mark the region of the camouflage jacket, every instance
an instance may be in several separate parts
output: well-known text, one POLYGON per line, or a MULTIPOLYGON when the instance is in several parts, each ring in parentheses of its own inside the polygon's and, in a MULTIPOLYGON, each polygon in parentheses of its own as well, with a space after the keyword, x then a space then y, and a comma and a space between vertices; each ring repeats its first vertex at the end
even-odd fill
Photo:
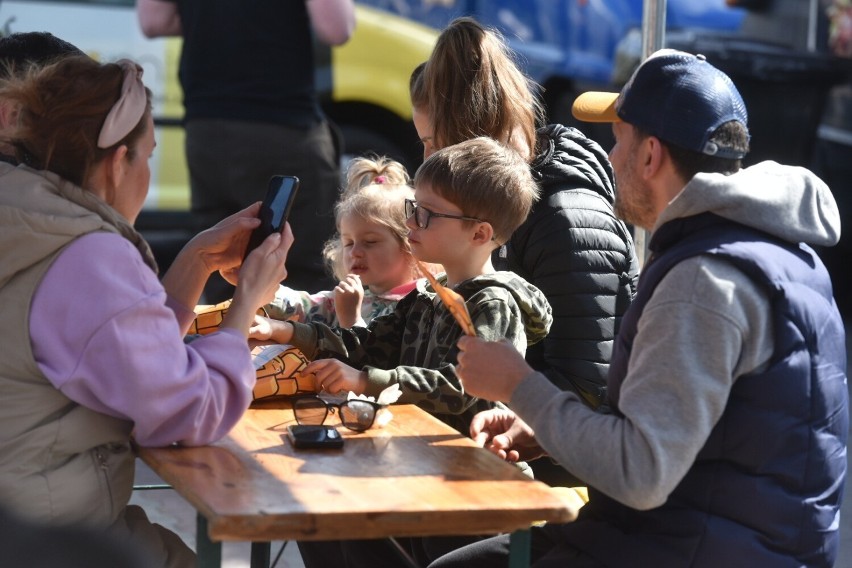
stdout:
MULTIPOLYGON (((296 324, 292 343, 312 359, 334 357, 368 373, 367 395, 376 396, 386 387, 398 382, 402 391, 400 403, 414 403, 467 435, 470 420, 477 412, 492 407, 493 403, 475 398, 465 393, 455 372, 458 350, 456 343, 463 331, 428 283, 422 280, 417 282, 417 288, 400 301, 392 313, 374 319, 366 328, 356 327, 349 329, 332 328, 320 323, 296 324)), ((476 277, 461 283, 454 290, 464 297, 478 337, 488 340, 509 339, 523 355, 528 346, 542 340, 548 333, 552 320, 550 304, 538 289, 511 272, 497 272, 476 277)), ((438 281, 445 282, 445 276, 440 276, 438 281)))

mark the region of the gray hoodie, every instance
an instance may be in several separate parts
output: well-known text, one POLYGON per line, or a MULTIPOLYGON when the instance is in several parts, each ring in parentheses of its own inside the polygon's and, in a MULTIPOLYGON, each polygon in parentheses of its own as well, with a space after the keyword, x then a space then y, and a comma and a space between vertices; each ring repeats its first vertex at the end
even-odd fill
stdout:
MULTIPOLYGON (((773 351, 768 297, 748 278, 726 261, 699 255, 679 263, 661 280, 641 315, 618 405, 624 417, 593 413, 572 394, 561 392, 538 373, 531 374, 516 388, 509 406, 535 430, 538 442, 557 461, 580 478, 621 503, 640 510, 661 506, 685 475, 725 409, 730 389, 740 375, 763 369, 773 351)), ((829 188, 807 169, 764 162, 731 175, 697 174, 661 213, 654 230, 668 221, 708 212, 766 232, 790 242, 824 246, 836 244, 840 234, 840 214, 829 188)))

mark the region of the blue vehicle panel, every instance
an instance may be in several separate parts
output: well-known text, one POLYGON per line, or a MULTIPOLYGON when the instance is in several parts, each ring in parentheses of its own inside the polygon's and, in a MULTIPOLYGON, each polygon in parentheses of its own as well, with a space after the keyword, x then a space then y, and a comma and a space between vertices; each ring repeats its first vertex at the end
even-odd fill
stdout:
MULTIPOLYGON (((482 23, 501 31, 512 48, 517 52, 521 65, 532 79, 548 88, 553 83, 592 85, 608 85, 612 81, 616 49, 632 30, 634 34, 642 27, 643 0, 448 0, 440 2, 433 0, 359 0, 359 2, 392 12, 440 30, 456 17, 467 15, 472 16, 482 23)), ((736 32, 742 21, 745 10, 728 7, 724 0, 668 0, 666 7, 667 29, 673 31, 683 29, 719 32, 736 32)))

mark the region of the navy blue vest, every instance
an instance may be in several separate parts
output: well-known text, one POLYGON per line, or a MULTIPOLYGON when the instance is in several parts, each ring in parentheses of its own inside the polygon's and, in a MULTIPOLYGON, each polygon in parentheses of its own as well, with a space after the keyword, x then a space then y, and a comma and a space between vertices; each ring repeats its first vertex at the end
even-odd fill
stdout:
POLYGON ((611 363, 608 384, 611 409, 618 414, 619 393, 642 311, 660 280, 675 264, 695 255, 712 255, 733 263, 766 291, 771 303, 775 350, 766 370, 737 378, 725 411, 690 470, 663 506, 647 511, 632 510, 590 487, 590 502, 582 510, 578 521, 565 527, 568 543, 591 554, 607 566, 708 567, 765 567, 832 566, 837 555, 839 511, 845 477, 848 422, 845 339, 843 325, 833 299, 829 276, 814 252, 805 245, 795 246, 708 213, 667 223, 655 233, 650 245, 654 256, 642 272, 638 294, 624 318, 611 363))

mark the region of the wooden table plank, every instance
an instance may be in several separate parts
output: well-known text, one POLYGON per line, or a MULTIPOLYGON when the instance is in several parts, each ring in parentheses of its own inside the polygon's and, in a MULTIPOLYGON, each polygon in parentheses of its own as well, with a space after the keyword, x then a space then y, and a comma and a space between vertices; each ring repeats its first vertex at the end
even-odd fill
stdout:
POLYGON ((530 480, 518 468, 497 458, 427 413, 411 405, 392 406, 394 417, 389 425, 359 433, 338 426, 346 441, 342 450, 295 450, 286 438, 286 426, 295 423, 290 409, 272 400, 252 408, 230 434, 215 445, 193 448, 140 449, 140 457, 207 519, 210 539, 217 541, 317 540, 453 534, 493 534, 528 528, 533 521, 569 522, 576 517, 576 509, 544 484, 530 480))

